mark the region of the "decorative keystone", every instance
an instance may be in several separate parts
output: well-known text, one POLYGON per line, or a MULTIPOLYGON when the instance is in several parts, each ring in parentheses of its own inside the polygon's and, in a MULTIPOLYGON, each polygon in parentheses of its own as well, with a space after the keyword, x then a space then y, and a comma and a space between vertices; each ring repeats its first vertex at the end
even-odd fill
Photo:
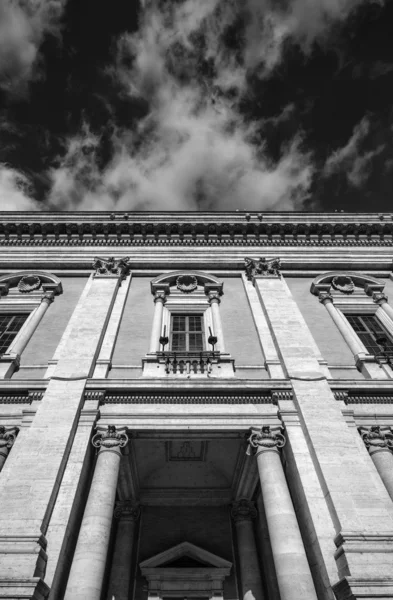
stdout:
POLYGON ((235 522, 248 521, 254 520, 257 515, 257 511, 254 502, 244 498, 237 501, 232 504, 231 515, 235 522))
POLYGON ((247 257, 243 260, 245 260, 245 269, 247 278, 251 281, 254 277, 258 276, 269 277, 276 276, 281 277, 281 265, 280 258, 267 259, 263 257, 254 260, 254 259, 247 257))
POLYGON ((257 454, 264 451, 277 451, 285 445, 286 441, 285 436, 281 433, 282 429, 280 427, 272 428, 269 426, 262 426, 260 431, 251 430, 251 433, 247 441, 248 441, 249 445, 247 450, 247 454, 251 454, 251 448, 257 454))
POLYGON ((392 431, 390 427, 372 426, 368 427, 360 427, 359 432, 367 448, 371 454, 380 451, 393 450, 393 435, 392 431))
POLYGON ((120 448, 124 448, 128 442, 128 438, 125 432, 119 433, 114 425, 109 425, 105 432, 99 431, 93 436, 92 441, 93 446, 102 450, 116 450, 120 448))
POLYGON ((129 501, 125 501, 121 502, 120 501, 116 503, 114 514, 115 518, 120 519, 125 519, 130 520, 137 521, 140 515, 140 509, 139 505, 136 505, 129 501))
POLYGON ((107 259, 95 257, 92 267, 96 270, 95 276, 114 276, 123 277, 126 275, 129 268, 128 261, 129 261, 129 257, 118 259, 113 258, 115 257, 110 257, 107 259))

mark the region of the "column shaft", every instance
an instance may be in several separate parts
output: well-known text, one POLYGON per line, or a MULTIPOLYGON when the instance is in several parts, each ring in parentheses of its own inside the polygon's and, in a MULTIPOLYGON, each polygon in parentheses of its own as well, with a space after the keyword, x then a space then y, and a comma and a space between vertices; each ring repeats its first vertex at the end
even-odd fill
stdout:
POLYGON ((248 520, 236 522, 236 529, 238 545, 242 590, 242 596, 243 600, 262 600, 264 596, 263 593, 261 580, 259 572, 259 567, 254 536, 252 521, 248 520))
POLYGON ((219 304, 219 298, 211 300, 211 306, 213 323, 214 333, 217 338, 217 342, 216 349, 222 353, 225 353, 225 347, 223 330, 222 326, 221 319, 219 304))
POLYGON ((91 486, 80 530, 66 590, 64 600, 100 600, 106 564, 116 491, 121 456, 119 442, 113 437, 111 432, 107 437, 103 436, 91 486))
POLYGON ((370 455, 386 488, 393 501, 393 455, 391 451, 387 449, 379 450, 371 450, 370 455))
POLYGON ((361 427, 359 431, 377 470, 390 496, 393 501, 393 456, 392 452, 393 448, 393 435, 391 427, 374 426, 368 427, 361 427))
POLYGON ((114 513, 119 510, 119 519, 116 536, 114 553, 113 554, 108 595, 108 600, 112 600, 113 596, 117 600, 128 600, 129 594, 133 550, 136 522, 139 512, 131 507, 123 507, 119 506, 114 513))
POLYGON ((263 501, 266 517, 281 600, 293 600, 293 598, 301 598, 305 600, 318 600, 295 513, 282 466, 279 450, 285 443, 285 439, 283 435, 266 426, 259 432, 253 432, 249 439, 250 445, 255 448, 263 501))
POLYGON ((235 522, 237 543, 240 568, 240 572, 242 595, 242 600, 263 600, 264 596, 259 562, 253 525, 253 521, 257 514, 254 503, 246 499, 241 499, 234 503, 232 509, 232 516, 235 522))
POLYGON ((15 344, 11 346, 10 351, 14 354, 21 355, 45 314, 49 306, 53 301, 53 294, 49 292, 43 295, 41 303, 35 311, 32 317, 23 329, 15 344))
POLYGON ((387 301, 385 302, 381 302, 380 305, 381 307, 384 311, 390 318, 393 322, 393 308, 391 307, 387 301))
POLYGON ((165 301, 164 297, 160 296, 156 296, 155 303, 155 307, 153 319, 152 329, 150 343, 150 352, 156 352, 160 350, 160 343, 159 341, 161 333, 162 326, 163 306, 165 301))

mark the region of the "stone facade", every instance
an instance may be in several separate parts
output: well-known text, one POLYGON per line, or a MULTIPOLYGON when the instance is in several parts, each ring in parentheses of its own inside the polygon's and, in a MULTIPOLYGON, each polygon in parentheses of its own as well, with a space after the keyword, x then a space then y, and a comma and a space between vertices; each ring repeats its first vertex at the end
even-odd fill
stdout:
POLYGON ((393 307, 393 216, 388 214, 233 213, 142 213, 61 213, 2 213, 0 227, 0 339, 3 349, 0 358, 0 600, 175 600, 298 600, 393 599, 393 307))

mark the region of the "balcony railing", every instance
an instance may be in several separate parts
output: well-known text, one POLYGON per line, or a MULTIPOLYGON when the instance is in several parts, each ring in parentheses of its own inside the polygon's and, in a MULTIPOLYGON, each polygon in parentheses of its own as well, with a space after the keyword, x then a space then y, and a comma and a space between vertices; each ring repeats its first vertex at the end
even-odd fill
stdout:
POLYGON ((220 359, 220 353, 218 352, 207 351, 201 352, 181 352, 165 351, 157 354, 158 359, 165 361, 165 372, 168 374, 211 374, 213 364, 217 364, 220 359))
POLYGON ((158 377, 175 376, 191 377, 195 376, 204 377, 230 377, 234 375, 234 361, 229 354, 223 354, 218 351, 188 352, 160 351, 159 352, 148 354, 143 360, 143 374, 146 376, 158 377))

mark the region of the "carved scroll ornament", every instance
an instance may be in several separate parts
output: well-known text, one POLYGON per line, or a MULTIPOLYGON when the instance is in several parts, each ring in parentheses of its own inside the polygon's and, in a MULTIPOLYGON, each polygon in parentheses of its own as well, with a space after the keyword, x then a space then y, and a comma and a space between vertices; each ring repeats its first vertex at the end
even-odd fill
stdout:
POLYGON ((123 430, 120 434, 114 425, 109 425, 106 431, 99 431, 93 436, 92 441, 93 446, 101 449, 108 450, 120 448, 124 448, 128 444, 128 439, 127 435, 123 430))

